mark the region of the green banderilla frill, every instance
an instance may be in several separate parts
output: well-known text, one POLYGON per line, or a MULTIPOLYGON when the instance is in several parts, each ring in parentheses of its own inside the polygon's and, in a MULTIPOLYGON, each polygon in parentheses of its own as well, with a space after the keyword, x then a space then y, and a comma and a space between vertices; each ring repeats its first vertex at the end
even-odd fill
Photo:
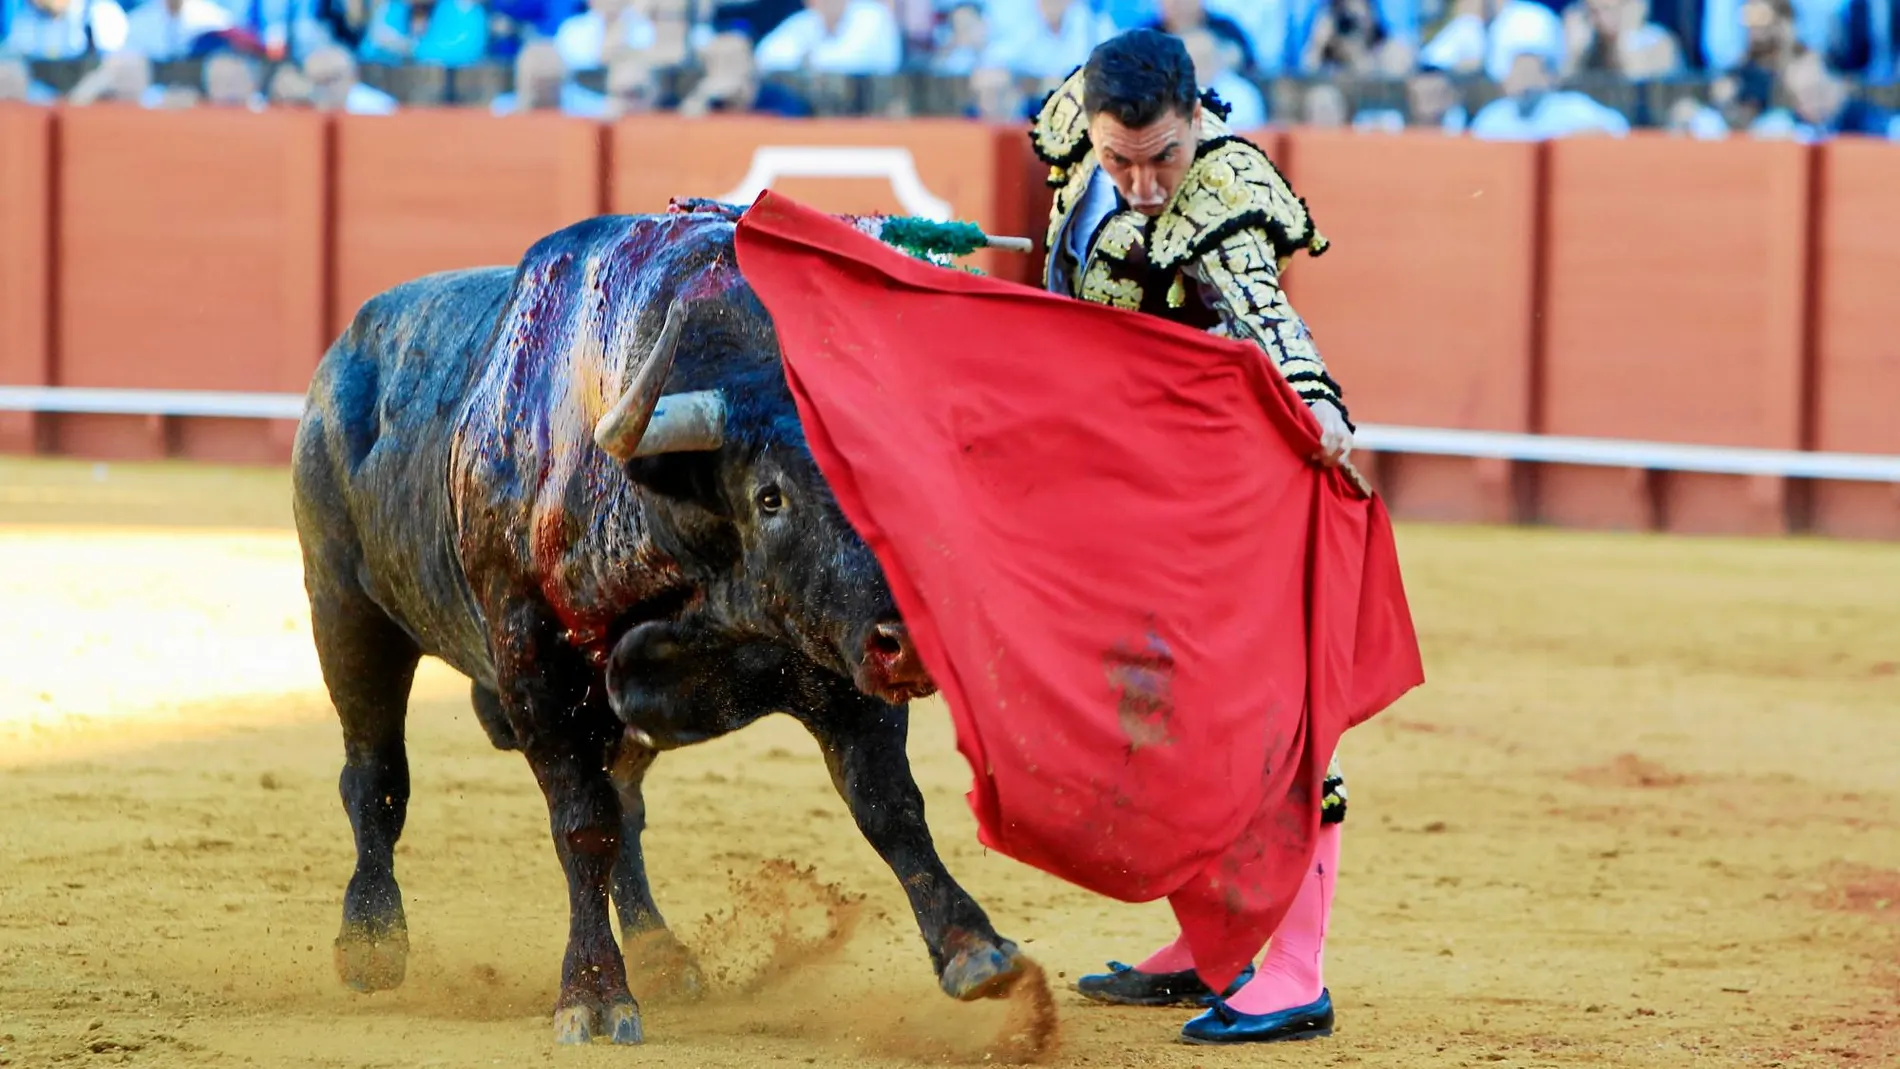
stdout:
POLYGON ((881 223, 879 239, 918 256, 964 256, 988 246, 988 239, 979 226, 966 222, 939 222, 913 217, 887 217, 881 223))
POLYGON ((976 224, 961 221, 941 222, 910 216, 859 216, 860 227, 881 241, 912 256, 941 266, 952 267, 978 274, 984 273, 976 268, 952 263, 953 258, 967 255, 981 249, 996 247, 1022 250, 1022 239, 997 238, 988 235, 976 224))

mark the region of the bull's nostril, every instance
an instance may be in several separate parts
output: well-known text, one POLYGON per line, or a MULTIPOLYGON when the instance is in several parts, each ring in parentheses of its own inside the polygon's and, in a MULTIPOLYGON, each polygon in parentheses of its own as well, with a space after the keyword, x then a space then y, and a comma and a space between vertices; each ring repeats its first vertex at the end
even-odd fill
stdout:
POLYGON ((886 658, 897 658, 905 652, 906 645, 904 641, 905 633, 900 626, 888 624, 880 624, 874 630, 867 643, 868 649, 873 653, 886 658))

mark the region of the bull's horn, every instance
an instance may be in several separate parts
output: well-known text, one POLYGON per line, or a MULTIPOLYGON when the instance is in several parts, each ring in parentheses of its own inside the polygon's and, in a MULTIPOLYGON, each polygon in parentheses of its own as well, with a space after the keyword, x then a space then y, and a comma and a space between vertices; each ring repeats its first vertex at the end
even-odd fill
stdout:
POLYGON ((716 389, 664 395, 659 400, 634 455, 642 457, 674 452, 716 450, 722 445, 726 410, 723 397, 716 389))
POLYGON ((669 306, 659 338, 624 393, 596 425, 593 438, 601 448, 624 463, 635 456, 660 397, 660 392, 671 370, 686 315, 686 305, 677 299, 669 306))

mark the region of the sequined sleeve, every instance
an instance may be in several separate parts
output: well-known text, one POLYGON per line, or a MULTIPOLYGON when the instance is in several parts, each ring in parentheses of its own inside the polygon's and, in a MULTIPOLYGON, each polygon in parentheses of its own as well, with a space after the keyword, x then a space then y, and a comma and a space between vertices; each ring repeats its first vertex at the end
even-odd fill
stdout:
POLYGON ((1345 410, 1338 384, 1332 379, 1302 318, 1293 310, 1279 281, 1279 269, 1275 248, 1263 228, 1249 227, 1230 234, 1188 264, 1185 271, 1198 282, 1223 321, 1220 334, 1250 340, 1261 346, 1298 395, 1309 403, 1325 398, 1345 410))

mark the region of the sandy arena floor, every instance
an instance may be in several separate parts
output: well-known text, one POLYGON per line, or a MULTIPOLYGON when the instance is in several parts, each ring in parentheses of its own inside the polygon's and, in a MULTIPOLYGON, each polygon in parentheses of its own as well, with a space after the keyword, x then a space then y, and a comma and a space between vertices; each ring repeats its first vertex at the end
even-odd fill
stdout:
MULTIPOLYGON (((897 884, 854 830, 807 737, 783 717, 660 762, 650 780, 649 858, 661 907, 723 978, 715 997, 694 1007, 648 1003, 645 1048, 556 1049, 548 1020, 565 933, 565 895, 540 796, 521 758, 488 748, 457 675, 428 663, 410 717, 414 796, 398 862, 416 948, 403 990, 366 998, 336 982, 329 952, 353 852, 336 789, 340 740, 311 652, 284 474, 0 461, 0 1066, 895 1066, 983 1062, 1009 1007, 955 1004, 938 993, 897 884)), ((968 777, 939 704, 917 707, 911 752, 948 865, 1049 971, 1059 1014, 1059 1066, 1900 1066, 1900 546, 1641 538, 1406 526, 1399 535, 1430 682, 1344 742, 1352 803, 1327 973, 1341 1013, 1336 1036, 1314 1044, 1221 1050, 1174 1043, 1184 1011, 1097 1008, 1066 986, 1110 957, 1133 960, 1169 933, 1165 907, 1107 903, 978 848, 962 796, 968 777)))

